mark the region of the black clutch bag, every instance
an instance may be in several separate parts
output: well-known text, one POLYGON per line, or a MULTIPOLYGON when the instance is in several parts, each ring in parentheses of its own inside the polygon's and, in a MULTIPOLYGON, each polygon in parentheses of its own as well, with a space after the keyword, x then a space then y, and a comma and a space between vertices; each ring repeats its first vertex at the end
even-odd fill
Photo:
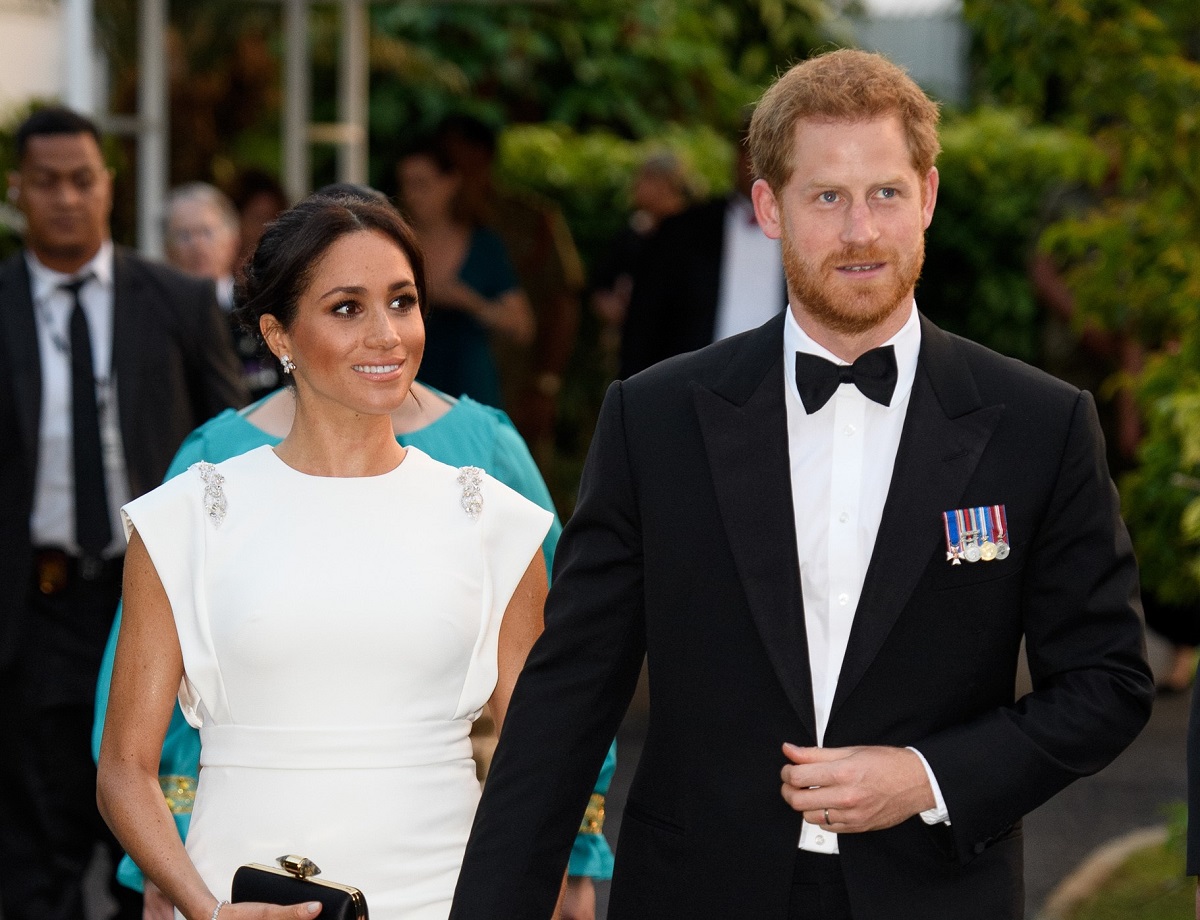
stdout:
POLYGON ((314 901, 323 905, 318 920, 369 920, 365 897, 358 888, 314 877, 321 871, 310 859, 291 855, 278 857, 279 868, 258 864, 243 865, 237 869, 233 878, 231 899, 233 903, 258 902, 280 905, 290 905, 314 901))

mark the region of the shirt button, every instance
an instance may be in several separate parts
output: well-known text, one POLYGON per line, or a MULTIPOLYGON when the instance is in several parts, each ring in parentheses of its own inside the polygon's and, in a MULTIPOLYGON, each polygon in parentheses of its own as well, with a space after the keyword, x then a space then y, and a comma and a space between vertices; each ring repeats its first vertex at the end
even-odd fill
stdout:
POLYGON ((847 511, 843 511, 838 515, 838 519, 841 523, 845 523, 849 520, 849 515, 847 511))
POLYGON ((849 598, 847 593, 841 593, 838 597, 839 605, 845 606, 848 602, 849 598))
POLYGON ((856 427, 852 424, 847 424, 844 429, 844 434, 849 437, 853 435, 856 431, 856 427))
POLYGON ((825 837, 822 835, 817 835, 814 840, 817 845, 825 845, 825 837))

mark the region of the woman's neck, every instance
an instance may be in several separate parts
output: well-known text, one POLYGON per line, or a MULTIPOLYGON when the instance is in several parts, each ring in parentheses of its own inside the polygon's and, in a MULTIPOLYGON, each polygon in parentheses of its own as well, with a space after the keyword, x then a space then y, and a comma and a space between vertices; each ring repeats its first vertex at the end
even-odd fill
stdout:
POLYGON ((297 400, 294 422, 289 433, 275 449, 277 456, 294 469, 313 476, 349 478, 382 475, 396 468, 404 459, 405 449, 396 441, 390 415, 363 415, 347 410, 343 413, 306 411, 303 400, 297 400))
MULTIPOLYGON (((424 428, 436 421, 450 411, 453 404, 434 391, 418 383, 413 383, 408 396, 398 409, 391 413, 392 428, 395 435, 411 434, 424 428)), ((295 393, 290 387, 285 387, 261 402, 254 410, 244 416, 244 421, 273 438, 282 439, 287 437, 292 428, 296 410, 295 393)))

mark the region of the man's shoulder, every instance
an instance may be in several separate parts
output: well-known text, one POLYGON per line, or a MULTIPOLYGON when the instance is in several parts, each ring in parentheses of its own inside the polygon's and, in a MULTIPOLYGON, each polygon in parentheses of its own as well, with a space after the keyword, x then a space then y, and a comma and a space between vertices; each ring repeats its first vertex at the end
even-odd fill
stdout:
POLYGON ((922 331, 932 347, 924 353, 932 360, 944 362, 947 355, 963 362, 969 370, 974 385, 985 402, 1018 405, 1040 406, 1048 410, 1054 407, 1073 407, 1080 396, 1080 391, 1077 387, 1023 361, 1000 353, 978 343, 941 329, 926 321, 922 331))
POLYGON ((28 279, 28 273, 23 249, 19 249, 0 260, 0 284, 19 279, 28 279))
POLYGON ((189 276, 171 266, 148 259, 133 251, 121 246, 114 249, 114 269, 117 296, 127 296, 136 302, 152 303, 158 316, 175 314, 190 322, 198 319, 204 312, 203 307, 215 304, 216 292, 212 281, 189 276))
POLYGON ((115 246, 114 251, 114 270, 127 272, 131 276, 161 286, 191 292, 201 292, 212 287, 212 282, 190 276, 167 264, 146 258, 135 251, 123 246, 115 246))
POLYGON ((708 199, 690 206, 679 213, 666 218, 661 223, 659 232, 669 234, 686 234, 715 228, 723 230, 724 216, 729 204, 727 195, 708 199))
POLYGON ((696 350, 672 356, 624 380, 624 386, 635 394, 668 392, 674 390, 690 393, 695 385, 711 388, 742 372, 761 378, 774 359, 782 356, 782 320, 777 315, 762 326, 721 340, 696 350))

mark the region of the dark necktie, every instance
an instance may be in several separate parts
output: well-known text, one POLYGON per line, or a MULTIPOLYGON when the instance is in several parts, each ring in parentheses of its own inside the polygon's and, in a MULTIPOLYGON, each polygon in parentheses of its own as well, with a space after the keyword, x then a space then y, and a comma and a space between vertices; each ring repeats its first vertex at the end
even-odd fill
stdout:
POLYGON ((93 278, 88 275, 61 285, 62 289, 71 294, 74 302, 69 324, 72 379, 72 417, 76 538, 84 557, 98 558, 111 541, 112 534, 109 515, 92 349, 87 319, 80 299, 80 289, 93 278))
POLYGON ((799 393, 807 414, 812 414, 824 406, 842 383, 852 383, 868 398, 885 406, 889 404, 897 381, 897 369, 893 345, 887 345, 866 352, 851 365, 840 365, 818 356, 801 352, 796 353, 796 379, 799 393))

